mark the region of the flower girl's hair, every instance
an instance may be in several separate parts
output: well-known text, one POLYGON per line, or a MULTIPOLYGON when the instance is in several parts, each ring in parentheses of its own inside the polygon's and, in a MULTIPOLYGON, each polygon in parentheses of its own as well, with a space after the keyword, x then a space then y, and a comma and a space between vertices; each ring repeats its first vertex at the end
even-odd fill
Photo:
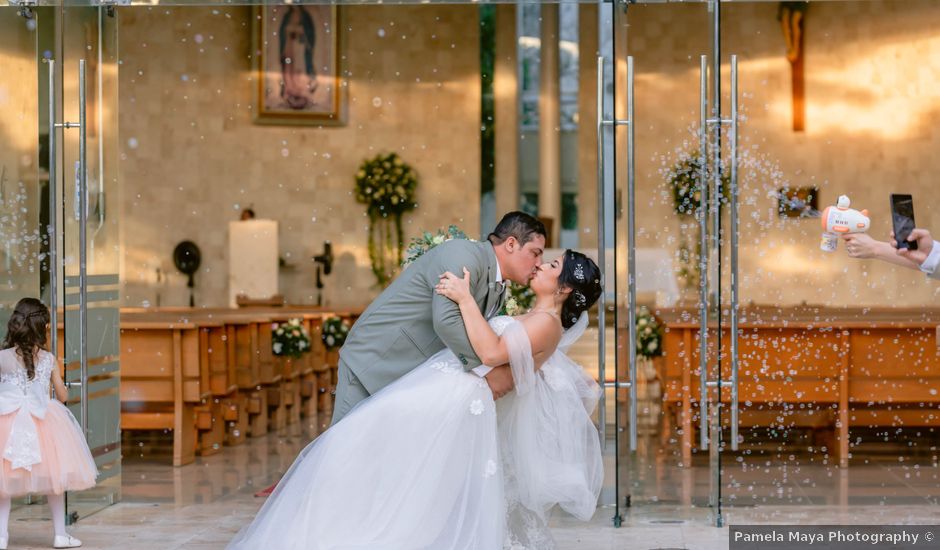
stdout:
POLYGON ((46 332, 50 319, 49 309, 40 301, 34 298, 23 298, 17 304, 8 322, 6 336, 2 345, 2 349, 16 348, 26 368, 28 379, 33 379, 35 372, 35 353, 37 349, 45 349, 47 337, 46 332))

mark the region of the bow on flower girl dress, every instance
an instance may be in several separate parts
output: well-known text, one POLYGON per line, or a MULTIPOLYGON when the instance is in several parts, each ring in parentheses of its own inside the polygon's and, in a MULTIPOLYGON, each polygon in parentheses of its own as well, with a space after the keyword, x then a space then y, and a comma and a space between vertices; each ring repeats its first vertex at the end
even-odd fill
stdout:
POLYGON ((69 410, 59 401, 50 399, 50 376, 57 363, 51 353, 40 351, 33 379, 29 380, 25 369, 14 348, 0 350, 0 448, 2 452, 0 463, 0 496, 7 498, 29 494, 60 494, 64 492, 86 489, 94 486, 97 475, 95 463, 79 425, 69 410))

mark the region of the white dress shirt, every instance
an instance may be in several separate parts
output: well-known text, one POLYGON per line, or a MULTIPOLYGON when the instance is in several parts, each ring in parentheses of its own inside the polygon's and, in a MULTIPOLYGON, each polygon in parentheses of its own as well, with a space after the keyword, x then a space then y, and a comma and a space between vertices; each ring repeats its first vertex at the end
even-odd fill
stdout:
MULTIPOLYGON (((492 366, 481 365, 471 370, 476 374, 481 377, 485 377, 493 368, 492 366)), ((503 281, 500 268, 497 261, 495 279, 496 283, 500 283, 503 281)))
POLYGON ((923 263, 920 266, 921 271, 927 274, 931 278, 940 279, 940 269, 937 267, 940 266, 940 242, 935 240, 930 253, 923 263))

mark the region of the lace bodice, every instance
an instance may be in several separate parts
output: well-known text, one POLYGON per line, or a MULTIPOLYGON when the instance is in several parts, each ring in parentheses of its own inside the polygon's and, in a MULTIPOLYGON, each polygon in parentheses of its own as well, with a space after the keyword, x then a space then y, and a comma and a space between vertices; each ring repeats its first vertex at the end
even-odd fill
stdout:
POLYGON ((13 347, 0 352, 0 383, 16 385, 24 394, 33 386, 39 386, 40 394, 48 395, 51 371, 55 363, 53 355, 45 351, 40 351, 38 361, 35 366, 35 372, 32 380, 28 380, 26 369, 13 347))
POLYGON ((506 315, 501 315, 491 318, 489 321, 490 326, 496 334, 501 335, 510 324, 514 321, 513 317, 506 315))

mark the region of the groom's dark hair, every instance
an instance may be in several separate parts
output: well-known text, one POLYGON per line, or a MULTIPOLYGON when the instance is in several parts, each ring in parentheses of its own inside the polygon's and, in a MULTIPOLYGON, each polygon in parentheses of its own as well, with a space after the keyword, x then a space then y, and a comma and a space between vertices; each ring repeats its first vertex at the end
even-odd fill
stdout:
POLYGON ((509 237, 515 237, 518 242, 523 246, 537 235, 546 236, 546 230, 544 224, 534 217, 524 212, 518 211, 514 211, 506 214, 497 225, 495 229, 487 237, 490 242, 495 245, 499 245, 506 241, 509 237))

